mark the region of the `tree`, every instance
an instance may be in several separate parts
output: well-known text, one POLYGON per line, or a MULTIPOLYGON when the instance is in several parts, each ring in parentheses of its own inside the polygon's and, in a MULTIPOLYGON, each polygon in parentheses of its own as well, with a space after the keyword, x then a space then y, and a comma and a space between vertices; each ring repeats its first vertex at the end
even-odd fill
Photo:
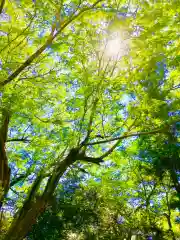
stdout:
POLYGON ((179 109, 178 94, 178 34, 177 13, 179 6, 175 3, 143 3, 138 10, 125 1, 79 1, 28 1, 16 1, 12 2, 4 1, 0 4, 1 24, 0 74, 2 125, 0 145, 1 169, 1 187, 3 191, 1 201, 10 196, 15 204, 15 213, 10 227, 5 235, 4 239, 20 240, 25 237, 39 216, 48 206, 61 179, 71 167, 81 162, 84 168, 90 164, 97 164, 99 168, 110 159, 117 162, 119 151, 119 146, 125 146, 131 137, 148 136, 163 138, 168 138, 172 125, 180 121, 178 116, 169 116, 170 110, 175 112, 179 109), (111 49, 113 36, 116 35, 114 44, 121 40, 122 46, 115 45, 119 51, 115 55, 111 49), (8 163, 11 169, 12 180, 9 185, 9 172, 8 163), (8 139, 2 133, 7 133, 8 126, 8 139), (7 154, 4 147, 6 143, 7 154), (18 193, 18 198, 13 194, 18 193), (6 195, 10 187, 11 191, 6 195))
POLYGON ((174 232, 176 225, 172 217, 176 212, 169 208, 169 204, 174 192, 168 182, 168 175, 164 180, 163 184, 159 182, 157 177, 148 176, 139 171, 136 163, 127 164, 125 168, 123 163, 119 165, 109 166, 101 170, 101 174, 96 171, 90 171, 92 176, 82 182, 83 173, 79 174, 79 169, 73 169, 75 175, 70 177, 71 181, 63 181, 63 189, 57 190, 56 201, 53 202, 52 207, 48 208, 43 215, 40 216, 29 235, 30 240, 35 240, 40 238, 45 239, 70 239, 76 236, 76 239, 101 239, 131 239, 132 236, 137 236, 141 239, 150 236, 156 237, 155 239, 171 239, 172 236, 177 236, 177 231, 174 232), (78 174, 81 178, 77 179, 78 174), (169 222, 171 227, 169 229, 169 222), (157 182, 153 185, 156 180, 157 182))

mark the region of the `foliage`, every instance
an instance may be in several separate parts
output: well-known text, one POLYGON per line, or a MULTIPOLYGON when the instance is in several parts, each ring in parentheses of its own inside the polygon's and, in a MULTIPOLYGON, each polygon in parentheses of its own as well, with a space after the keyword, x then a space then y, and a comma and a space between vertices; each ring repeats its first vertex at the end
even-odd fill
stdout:
POLYGON ((1 225, 2 236, 6 240, 20 240, 27 236, 46 239, 71 238, 67 235, 79 234, 79 238, 102 239, 129 238, 135 233, 146 237, 156 232, 156 238, 175 240, 178 236, 178 224, 174 221, 178 214, 180 191, 179 174, 180 170, 179 155, 179 111, 180 107, 179 94, 179 58, 179 22, 180 6, 177 1, 114 1, 93 0, 84 1, 70 0, 58 1, 5 0, 0 3, 0 103, 1 120, 0 137, 0 178, 2 193, 0 199, 2 216, 1 225), (119 216, 126 220, 122 225, 117 223, 119 216), (70 189, 75 183, 75 189, 70 189))
MULTIPOLYGON (((143 238, 152 235, 157 231, 161 232, 161 239, 171 239, 171 233, 167 224, 168 207, 167 196, 170 200, 174 195, 174 191, 164 182, 162 183, 155 177, 145 181, 148 178, 139 173, 139 170, 136 165, 131 165, 123 169, 123 174, 111 172, 108 166, 103 172, 103 176, 100 181, 96 176, 92 176, 87 182, 82 184, 77 189, 77 179, 73 181, 74 185, 64 184, 65 188, 57 192, 56 200, 53 202, 52 207, 47 210, 40 218, 29 235, 29 239, 71 239, 75 236, 80 239, 123 239, 138 234, 143 238), (133 177, 134 181, 128 179, 130 168, 134 173, 131 172, 131 177, 133 177), (75 185, 76 190, 71 191, 75 185), (158 181, 155 183, 152 181, 158 181)), ((176 211, 171 210, 171 217, 172 223, 177 215, 176 211)), ((172 228, 177 235, 179 230, 178 225, 174 223, 172 228)))

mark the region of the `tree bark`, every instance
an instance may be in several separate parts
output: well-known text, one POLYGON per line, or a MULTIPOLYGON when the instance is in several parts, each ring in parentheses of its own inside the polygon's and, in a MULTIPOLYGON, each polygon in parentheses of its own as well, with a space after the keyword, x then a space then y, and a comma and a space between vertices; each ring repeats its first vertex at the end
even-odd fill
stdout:
POLYGON ((7 138, 8 129, 9 121, 9 114, 5 109, 2 111, 3 117, 4 118, 2 124, 2 125, 0 129, 0 209, 2 205, 4 198, 6 195, 9 189, 10 177, 10 169, 8 165, 8 159, 6 155, 5 142, 6 144, 7 138))
POLYGON ((37 198, 37 193, 41 182, 43 178, 48 175, 41 174, 37 177, 33 184, 29 193, 23 204, 22 208, 16 213, 9 229, 7 233, 4 237, 4 240, 23 240, 36 222, 41 213, 44 212, 53 196, 55 190, 61 177, 70 165, 71 165, 77 160, 81 160, 97 164, 100 164, 104 160, 101 158, 95 158, 86 156, 85 151, 81 151, 81 146, 70 149, 68 156, 63 160, 59 162, 58 166, 54 169, 47 182, 46 186, 42 195, 37 198))
POLYGON ((0 9, 0 15, 2 13, 5 2, 5 0, 1 0, 0 9))
POLYGON ((46 187, 42 196, 37 199, 35 195, 36 191, 34 192, 34 196, 32 196, 32 200, 29 204, 27 208, 26 204, 27 206, 27 201, 24 202, 23 206, 20 210, 16 215, 11 225, 9 230, 6 235, 5 234, 4 240, 23 240, 36 222, 41 213, 45 211, 45 210, 48 205, 49 201, 52 197, 53 193, 56 188, 60 178, 66 170, 77 158, 78 151, 75 151, 73 148, 68 155, 64 160, 60 162, 59 166, 55 169, 54 170, 47 183, 46 187))
POLYGON ((37 199, 37 192, 39 188, 40 184, 39 184, 43 178, 41 176, 38 176, 33 185, 28 196, 29 198, 25 200, 23 206, 15 216, 13 221, 7 233, 4 238, 4 240, 23 240, 36 222, 41 213, 45 211, 49 203, 53 196, 55 190, 61 177, 70 165, 71 165, 77 160, 82 160, 98 164, 103 161, 101 158, 96 158, 88 157, 83 153, 81 151, 80 147, 71 149, 67 156, 64 160, 60 161, 59 165, 54 170, 47 182, 46 186, 42 195, 37 199))

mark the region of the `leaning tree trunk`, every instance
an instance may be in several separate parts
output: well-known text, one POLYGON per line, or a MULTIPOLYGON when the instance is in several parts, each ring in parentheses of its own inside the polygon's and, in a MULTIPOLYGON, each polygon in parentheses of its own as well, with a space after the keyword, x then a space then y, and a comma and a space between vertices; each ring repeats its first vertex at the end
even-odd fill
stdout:
POLYGON ((65 159, 60 162, 57 168, 55 168, 49 179, 47 183, 44 192, 39 198, 35 197, 38 190, 43 176, 38 176, 33 185, 27 198, 24 202, 23 206, 20 210, 15 216, 13 221, 7 233, 4 238, 4 240, 23 240, 31 229, 34 224, 36 223, 37 219, 42 212, 44 212, 50 201, 58 184, 60 178, 64 173, 69 166, 73 164, 77 160, 81 160, 97 164, 103 162, 103 158, 97 158, 89 157, 85 155, 85 151, 81 151, 81 145, 79 148, 75 148, 71 149, 69 153, 65 159))
POLYGON ((36 222, 41 213, 45 211, 45 210, 48 205, 48 203, 52 196, 60 178, 69 166, 75 161, 77 156, 76 155, 74 151, 74 149, 72 149, 69 154, 64 160, 60 162, 59 166, 54 171, 50 177, 48 181, 45 189, 44 192, 41 197, 37 198, 36 199, 36 194, 39 186, 42 179, 35 181, 35 183, 31 190, 29 195, 29 199, 26 199, 23 205, 23 206, 17 214, 16 214, 14 219, 10 227, 10 228, 4 238, 4 240, 23 240, 36 222))

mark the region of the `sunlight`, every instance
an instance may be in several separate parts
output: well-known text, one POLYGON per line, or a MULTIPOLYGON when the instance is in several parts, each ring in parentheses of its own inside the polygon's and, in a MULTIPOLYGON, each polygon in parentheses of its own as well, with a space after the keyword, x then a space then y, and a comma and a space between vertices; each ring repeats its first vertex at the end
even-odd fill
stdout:
POLYGON ((105 51, 105 57, 115 59, 119 59, 128 53, 128 39, 123 36, 124 35, 126 35, 122 33, 124 32, 116 31, 107 39, 105 48, 104 53, 105 51))

